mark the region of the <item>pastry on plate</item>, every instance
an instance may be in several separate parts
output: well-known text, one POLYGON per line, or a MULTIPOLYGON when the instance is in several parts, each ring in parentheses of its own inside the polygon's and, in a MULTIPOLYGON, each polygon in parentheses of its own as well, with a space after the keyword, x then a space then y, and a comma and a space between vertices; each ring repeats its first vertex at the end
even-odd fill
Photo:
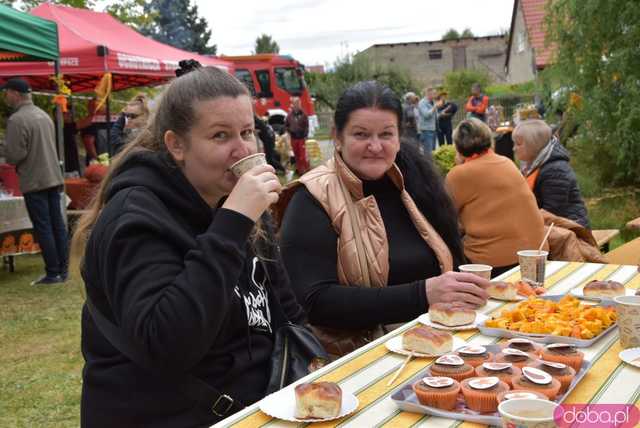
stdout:
POLYGON ((295 387, 295 398, 296 402, 295 411, 295 417, 298 419, 317 419, 336 418, 340 413, 342 402, 342 390, 336 383, 330 382, 314 382, 300 384, 295 387))

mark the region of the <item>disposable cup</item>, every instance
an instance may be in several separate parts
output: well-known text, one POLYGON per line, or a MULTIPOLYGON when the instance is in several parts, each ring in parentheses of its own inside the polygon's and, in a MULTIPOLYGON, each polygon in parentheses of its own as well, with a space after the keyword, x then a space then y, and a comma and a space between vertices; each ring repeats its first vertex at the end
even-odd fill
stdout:
POLYGON ((459 271, 462 272, 472 273, 477 275, 488 280, 491 278, 492 266, 483 264, 465 264, 459 266, 459 271))
POLYGON ((614 298, 618 315, 617 321, 619 328, 620 343, 622 348, 625 349, 637 347, 640 347, 640 296, 634 296, 619 296, 614 298))
POLYGON ((545 269, 548 253, 547 251, 529 250, 523 250, 517 252, 519 260, 521 276, 522 280, 535 286, 544 286, 545 269))
POLYGON ((267 163, 264 153, 256 153, 239 160, 230 167, 230 169, 235 176, 239 178, 245 173, 252 168, 258 165, 263 165, 267 163))
POLYGON ((501 402, 498 407, 498 411, 502 421, 503 427, 534 428, 555 428, 554 414, 558 404, 547 400, 539 399, 513 399, 501 402))

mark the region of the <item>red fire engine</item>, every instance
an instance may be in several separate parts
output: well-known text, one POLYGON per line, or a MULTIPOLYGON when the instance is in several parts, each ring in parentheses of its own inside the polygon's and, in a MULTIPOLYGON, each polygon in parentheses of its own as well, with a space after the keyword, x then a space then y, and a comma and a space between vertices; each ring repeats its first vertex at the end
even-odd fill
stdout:
POLYGON ((302 110, 309 116, 309 124, 310 138, 318 125, 318 122, 312 100, 304 80, 304 66, 288 55, 270 54, 259 54, 247 56, 224 56, 220 58, 234 63, 236 77, 245 84, 256 98, 256 113, 261 117, 267 116, 269 122, 277 132, 283 132, 285 120, 291 106, 291 97, 300 97, 302 110))

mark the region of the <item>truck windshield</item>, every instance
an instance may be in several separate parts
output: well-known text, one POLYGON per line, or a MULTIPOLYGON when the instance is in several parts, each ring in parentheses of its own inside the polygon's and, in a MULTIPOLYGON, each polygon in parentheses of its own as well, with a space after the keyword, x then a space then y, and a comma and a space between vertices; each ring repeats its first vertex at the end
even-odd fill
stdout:
POLYGON ((296 68, 275 68, 275 74, 278 86, 290 93, 294 95, 300 95, 303 90, 303 82, 296 68))
POLYGON ((241 81, 250 91, 252 96, 256 96, 256 93, 253 81, 250 73, 249 70, 245 69, 237 69, 235 73, 237 79, 241 81))

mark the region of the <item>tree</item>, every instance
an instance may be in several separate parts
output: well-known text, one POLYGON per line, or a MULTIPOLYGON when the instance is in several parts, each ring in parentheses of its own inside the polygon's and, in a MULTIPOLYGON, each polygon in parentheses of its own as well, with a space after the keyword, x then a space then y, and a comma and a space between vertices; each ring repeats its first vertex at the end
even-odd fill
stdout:
MULTIPOLYGON (((43 2, 40 0, 0 0, 0 4, 2 4, 11 7, 17 8, 17 6, 24 11, 29 11, 43 2)), ((95 0, 53 0, 49 3, 59 4, 79 8, 85 8, 92 9, 95 5, 95 0)))
POLYGON ((359 81, 375 79, 387 85, 400 96, 409 91, 418 92, 419 85, 413 80, 407 72, 396 67, 375 67, 366 56, 355 56, 348 54, 342 58, 338 58, 335 62, 332 69, 325 73, 305 73, 305 80, 319 104, 334 110, 338 99, 345 89, 359 81))
POLYGON ((557 0, 548 3, 546 11, 547 42, 554 50, 553 65, 551 69, 561 88, 571 93, 568 98, 571 102, 564 106, 564 114, 573 116, 579 125, 576 135, 569 144, 578 157, 578 164, 584 163, 584 168, 599 179, 600 183, 633 184, 640 183, 640 104, 640 57, 637 50, 640 45, 640 11, 635 0, 620 0, 613 2, 602 0, 557 0))
POLYGON ((263 33, 262 35, 256 38, 255 43, 255 47, 254 54, 271 53, 279 53, 280 49, 278 43, 274 40, 273 40, 271 36, 263 33))
POLYGON ((149 2, 143 1, 145 13, 153 18, 139 27, 141 33, 163 43, 168 44, 177 48, 202 54, 210 54, 215 55, 217 49, 216 45, 209 45, 211 34, 206 19, 198 16, 198 10, 197 5, 191 5, 189 1, 157 0, 153 0, 149 2))
POLYGON ((442 40, 452 40, 459 39, 460 37, 460 33, 459 35, 458 31, 453 28, 451 28, 442 36, 442 40))
POLYGON ((450 98, 455 99, 462 99, 466 100, 471 94, 471 88, 474 83, 479 83, 482 88, 486 88, 491 82, 491 79, 487 72, 483 70, 462 70, 450 72, 445 74, 445 88, 448 93, 450 98))
POLYGON ((153 21, 157 14, 148 13, 145 9, 146 0, 120 0, 110 4, 106 7, 106 11, 115 18, 137 30, 143 27, 152 25, 153 21))
POLYGON ((472 32, 470 28, 465 28, 461 34, 460 38, 471 38, 475 37, 474 33, 472 32))

